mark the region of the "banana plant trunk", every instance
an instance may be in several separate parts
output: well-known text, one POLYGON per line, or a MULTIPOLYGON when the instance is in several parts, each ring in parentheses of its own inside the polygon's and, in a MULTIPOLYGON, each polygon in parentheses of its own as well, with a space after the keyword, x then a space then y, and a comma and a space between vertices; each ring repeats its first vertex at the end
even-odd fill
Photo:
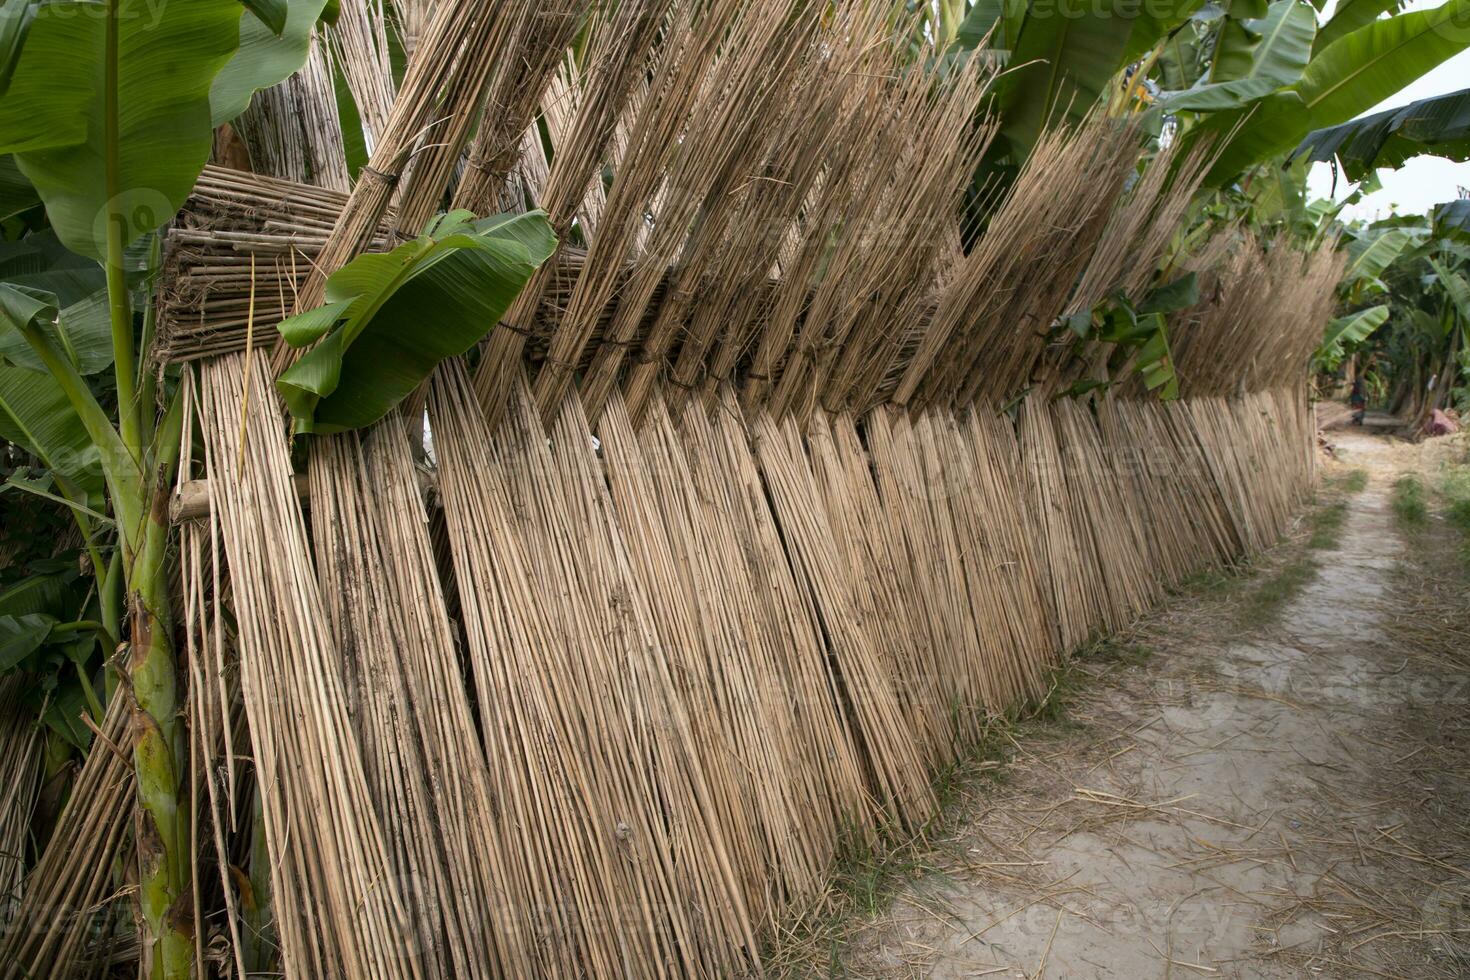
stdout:
MULTIPOLYGON (((195 933, 187 811, 180 806, 184 758, 183 727, 180 722, 179 673, 174 647, 167 567, 169 532, 168 501, 181 437, 182 401, 177 396, 157 426, 152 384, 140 385, 135 353, 134 326, 124 260, 123 215, 110 214, 106 265, 118 401, 118 433, 125 458, 114 462, 109 477, 123 557, 129 637, 125 660, 116 667, 125 674, 123 692, 130 700, 132 750, 136 776, 135 843, 139 873, 137 910, 140 944, 140 975, 151 980, 189 980, 194 960, 195 933)), ((117 173, 117 139, 109 132, 107 170, 110 183, 117 173)), ((109 105, 108 127, 116 126, 116 105, 109 105)), ((116 0, 112 0, 110 26, 116 23, 116 0)), ((108 85, 109 100, 115 99, 115 85, 108 85)))
POLYGON ((166 486, 154 486, 140 550, 136 555, 129 584, 130 638, 126 664, 131 698, 133 753, 137 781, 136 846, 138 856, 143 975, 158 980, 183 980, 190 976, 195 942, 195 916, 190 885, 189 828, 186 808, 180 806, 183 775, 179 762, 184 758, 183 729, 179 719, 180 704, 165 560, 167 552, 168 526, 166 486))

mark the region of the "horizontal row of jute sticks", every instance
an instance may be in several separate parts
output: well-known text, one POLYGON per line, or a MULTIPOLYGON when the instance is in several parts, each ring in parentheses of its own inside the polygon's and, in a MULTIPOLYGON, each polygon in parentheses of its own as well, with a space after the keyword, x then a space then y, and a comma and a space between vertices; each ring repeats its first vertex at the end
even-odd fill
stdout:
MULTIPOLYGON (((753 976, 776 926, 819 907, 839 850, 917 833, 937 813, 929 776, 961 756, 992 720, 1041 696, 1065 652, 1130 621, 1182 577, 1270 544, 1312 484, 1314 422, 1300 388, 1175 402, 1104 397, 1088 402, 1032 394, 1012 410, 816 412, 804 424, 742 409, 729 387, 704 401, 667 388, 635 428, 616 394, 594 427, 570 394, 548 432, 521 383, 515 406, 492 431, 461 365, 447 362, 433 378, 428 403, 440 507, 427 507, 408 429, 396 414, 369 432, 317 440, 358 483, 313 485, 304 509, 264 354, 226 356, 192 368, 188 469, 209 478, 211 514, 183 527, 181 584, 189 669, 198 905, 223 913, 202 920, 201 969, 283 969, 289 977, 753 976)), ((64 977, 117 954, 105 942, 111 861, 127 850, 129 765, 123 753, 95 751, 80 777, 108 806, 71 807, 25 889, 16 920, 48 923, 7 937, 7 976, 64 977)), ((102 730, 119 744, 123 716, 115 710, 102 730)))
MULTIPOLYGON (((309 515, 297 504, 282 417, 268 396, 268 369, 234 355, 201 365, 194 393, 215 507, 210 532, 224 559, 238 633, 199 615, 192 628, 199 649, 221 648, 204 688, 238 685, 260 793, 283 964, 290 977, 727 976, 754 974, 774 926, 819 904, 839 849, 918 832, 937 812, 928 777, 964 752, 990 720, 1045 693, 1048 670, 1088 637, 1122 626, 1200 565, 1227 562, 1274 539, 1312 481, 1312 423, 1302 392, 1292 389, 1174 403, 1103 398, 1095 405, 1031 395, 1014 418, 992 410, 813 414, 806 424, 742 410, 729 387, 705 402, 668 388, 635 429, 616 394, 593 430, 572 393, 546 430, 523 381, 513 406, 492 431, 462 367, 451 361, 433 379, 428 401, 442 510, 425 510, 404 425, 321 441, 360 482, 347 490, 313 485, 309 515), (241 413, 247 417, 244 472, 239 472, 241 413)), ((221 766, 233 696, 195 725, 207 771, 220 783, 209 822, 228 827, 247 775, 221 766)), ((235 956, 252 946, 236 924, 235 956)))

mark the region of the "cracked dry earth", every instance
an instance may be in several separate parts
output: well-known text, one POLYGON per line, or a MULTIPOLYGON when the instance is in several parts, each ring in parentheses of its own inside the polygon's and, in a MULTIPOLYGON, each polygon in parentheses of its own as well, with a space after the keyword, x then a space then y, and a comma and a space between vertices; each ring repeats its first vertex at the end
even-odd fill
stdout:
POLYGON ((1241 625, 1240 595, 1270 587, 1272 569, 1309 553, 1300 533, 1238 583, 1181 597, 1126 639, 1148 657, 1082 666, 1081 688, 1060 723, 1023 725, 1012 738, 1003 777, 969 792, 962 816, 924 858, 927 871, 901 888, 884 913, 844 924, 807 970, 835 976, 952 978, 1357 977, 1470 977, 1470 685, 1470 614, 1429 622, 1427 612, 1405 617, 1402 602, 1418 552, 1397 530, 1389 500, 1398 459, 1390 442, 1360 433, 1338 436, 1343 458, 1370 473, 1366 490, 1345 496, 1348 514, 1333 548, 1316 551, 1316 572, 1265 624, 1241 625))

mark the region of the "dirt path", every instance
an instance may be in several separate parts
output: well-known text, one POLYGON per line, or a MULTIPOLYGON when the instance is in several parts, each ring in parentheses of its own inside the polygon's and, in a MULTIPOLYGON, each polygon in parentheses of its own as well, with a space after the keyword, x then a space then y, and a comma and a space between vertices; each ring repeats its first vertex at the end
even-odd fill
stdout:
POLYGON ((1470 977, 1470 695, 1464 659, 1446 658, 1442 644, 1404 638, 1400 597, 1413 581, 1404 566, 1419 560, 1396 528, 1389 500, 1396 450, 1369 435, 1342 434, 1344 457, 1370 473, 1367 488, 1341 495, 1249 578, 1207 583, 1118 643, 1075 667, 1061 718, 1032 722, 1005 733, 1011 758, 996 780, 973 790, 952 832, 915 860, 925 871, 886 899, 875 915, 853 917, 811 939, 791 960, 793 973, 865 977, 977 977, 1084 978, 1369 976, 1470 977))

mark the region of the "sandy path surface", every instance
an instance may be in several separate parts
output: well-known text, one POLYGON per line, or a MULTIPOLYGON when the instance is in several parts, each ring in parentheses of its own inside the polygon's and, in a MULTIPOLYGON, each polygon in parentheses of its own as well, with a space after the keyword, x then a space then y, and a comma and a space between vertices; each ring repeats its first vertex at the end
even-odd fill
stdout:
MULTIPOLYGON (((1008 734, 1010 760, 994 782, 971 791, 961 818, 921 861, 927 871, 902 887, 877 915, 855 918, 826 935, 802 972, 839 976, 952 978, 1353 977, 1470 977, 1470 691, 1464 663, 1400 627, 1413 550, 1396 528, 1388 498, 1399 459, 1388 442, 1358 432, 1336 436, 1346 461, 1369 472, 1367 488, 1342 495, 1346 517, 1328 545, 1288 544, 1246 579, 1195 589, 1096 661, 1086 661, 1060 720, 1028 723, 1008 734), (1272 606, 1278 586, 1293 596, 1272 606)), ((1443 629, 1470 627, 1464 618, 1443 629)))

